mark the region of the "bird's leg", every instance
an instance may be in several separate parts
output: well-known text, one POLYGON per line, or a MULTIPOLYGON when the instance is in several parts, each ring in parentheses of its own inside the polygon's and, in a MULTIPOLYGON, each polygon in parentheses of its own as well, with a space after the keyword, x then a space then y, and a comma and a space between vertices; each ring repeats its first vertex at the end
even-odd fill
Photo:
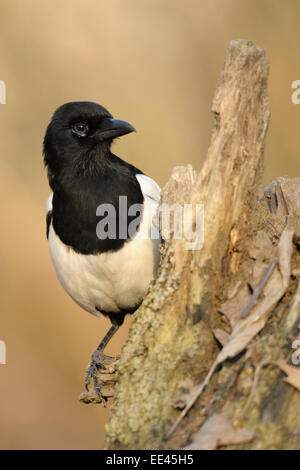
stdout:
POLYGON ((110 340, 119 328, 120 325, 113 323, 112 325, 96 349, 93 353, 91 357, 90 365, 88 371, 85 381, 85 385, 87 392, 89 389, 89 385, 92 378, 94 383, 94 388, 97 394, 102 397, 100 389, 100 385, 98 381, 97 374, 97 370, 101 368, 103 364, 103 360, 108 357, 103 354, 103 351, 110 340))

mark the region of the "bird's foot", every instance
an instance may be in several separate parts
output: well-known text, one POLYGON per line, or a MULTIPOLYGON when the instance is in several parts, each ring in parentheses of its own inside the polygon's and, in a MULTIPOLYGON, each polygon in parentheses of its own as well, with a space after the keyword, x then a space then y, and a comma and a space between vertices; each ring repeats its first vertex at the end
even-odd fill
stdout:
POLYGON ((85 387, 88 392, 89 390, 89 385, 91 381, 92 380, 93 380, 95 393, 96 392, 102 399, 102 395, 100 390, 100 386, 97 375, 97 371, 103 368, 103 364, 104 354, 97 350, 95 350, 92 355, 85 381, 85 387))
POLYGON ((95 350, 91 358, 85 381, 86 392, 80 396, 80 400, 86 403, 94 402, 95 403, 106 403, 108 398, 113 395, 114 375, 116 371, 116 362, 117 358, 105 355, 100 350, 95 350), (88 387, 92 380, 94 385, 92 390, 88 387))

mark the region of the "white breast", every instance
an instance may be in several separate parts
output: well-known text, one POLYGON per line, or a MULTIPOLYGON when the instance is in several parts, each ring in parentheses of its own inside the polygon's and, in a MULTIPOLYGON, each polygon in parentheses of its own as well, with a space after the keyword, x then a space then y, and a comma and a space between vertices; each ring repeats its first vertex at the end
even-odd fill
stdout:
MULTIPOLYGON (((70 248, 63 244, 55 232, 51 222, 49 233, 49 245, 51 257, 59 280, 66 291, 81 307, 93 314, 101 316, 96 306, 102 311, 111 312, 133 309, 141 302, 151 280, 154 276, 159 263, 159 248, 160 240, 157 229, 153 229, 152 218, 158 207, 160 189, 154 181, 143 175, 136 175, 144 195, 144 208, 143 217, 139 230, 133 239, 129 239, 119 251, 103 253, 98 255, 82 255, 75 252, 70 248), (152 237, 148 233, 152 229, 152 237)), ((51 195, 47 202, 47 209, 52 210, 51 195)))

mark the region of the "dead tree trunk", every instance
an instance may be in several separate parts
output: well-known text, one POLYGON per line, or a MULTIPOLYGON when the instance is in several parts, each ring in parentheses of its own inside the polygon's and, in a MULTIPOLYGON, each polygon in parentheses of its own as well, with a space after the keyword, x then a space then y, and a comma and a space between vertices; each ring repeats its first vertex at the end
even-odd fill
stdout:
POLYGON ((218 446, 257 448, 300 448, 300 368, 291 364, 292 344, 297 338, 297 326, 300 321, 300 288, 296 286, 300 273, 300 257, 297 249, 299 226, 300 179, 279 179, 269 188, 260 189, 263 169, 263 153, 270 112, 267 90, 269 63, 264 51, 249 41, 238 40, 230 43, 212 107, 215 119, 211 142, 206 161, 199 175, 195 175, 191 167, 175 169, 163 190, 162 203, 204 204, 204 247, 199 250, 186 250, 186 238, 165 240, 160 271, 134 320, 119 362, 118 377, 106 438, 106 449, 178 449, 194 439, 194 448, 214 448, 218 446), (213 441, 203 443, 203 436, 213 435, 213 441), (218 436, 218 432, 232 437, 225 440, 218 436), (179 424, 170 431, 177 419, 179 424))

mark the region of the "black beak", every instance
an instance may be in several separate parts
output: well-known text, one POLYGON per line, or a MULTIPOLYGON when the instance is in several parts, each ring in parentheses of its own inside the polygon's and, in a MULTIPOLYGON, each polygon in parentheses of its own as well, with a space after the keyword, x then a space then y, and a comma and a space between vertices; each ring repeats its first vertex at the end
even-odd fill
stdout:
POLYGON ((112 139, 136 131, 134 127, 130 124, 128 122, 111 118, 105 118, 101 124, 101 128, 92 136, 99 142, 112 139))

